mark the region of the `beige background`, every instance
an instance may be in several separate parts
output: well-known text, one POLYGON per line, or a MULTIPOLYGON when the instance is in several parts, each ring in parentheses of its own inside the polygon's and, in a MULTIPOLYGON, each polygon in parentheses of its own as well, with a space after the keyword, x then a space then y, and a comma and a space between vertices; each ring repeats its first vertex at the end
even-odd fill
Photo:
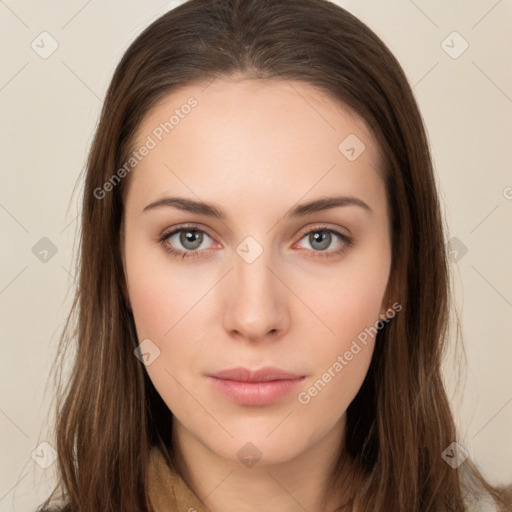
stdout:
MULTIPOLYGON (((151 21, 180 2, 129 0, 50 1, 0 0, 0 32, 2 56, 0 75, 1 158, 0 221, 2 252, 0 271, 0 298, 2 354, 0 380, 0 510, 5 511, 30 511, 45 497, 53 477, 55 465, 42 470, 30 455, 47 438, 47 419, 52 387, 45 388, 57 341, 70 304, 73 281, 73 243, 76 233, 81 183, 72 191, 85 161, 108 82, 125 48, 151 21), (43 60, 30 45, 45 30, 59 43, 56 52, 43 60), (43 264, 31 250, 43 236, 50 239, 58 251, 43 264)), ((389 2, 349 0, 338 2, 369 25, 384 40, 402 64, 414 88, 428 130, 450 233, 466 251, 453 265, 457 301, 467 350, 468 370, 458 395, 453 395, 453 404, 466 447, 492 483, 512 482, 512 379, 510 369, 512 357, 512 274, 509 267, 512 260, 512 88, 511 49, 512 3, 508 0, 457 1, 395 0, 389 2), (453 58, 464 42, 453 35, 441 44, 455 30, 470 45, 459 57, 453 58)), ((453 391, 455 362, 447 359, 446 376, 453 391)))

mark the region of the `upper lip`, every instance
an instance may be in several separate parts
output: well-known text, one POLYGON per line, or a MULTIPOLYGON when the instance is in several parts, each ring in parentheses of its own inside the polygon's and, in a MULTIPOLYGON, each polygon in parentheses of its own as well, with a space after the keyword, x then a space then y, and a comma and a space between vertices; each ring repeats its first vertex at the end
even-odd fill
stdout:
POLYGON ((277 367, 268 366, 253 370, 243 367, 238 367, 222 370, 208 375, 212 377, 228 380, 251 382, 264 382, 276 380, 294 380, 303 377, 302 375, 286 371, 277 367))

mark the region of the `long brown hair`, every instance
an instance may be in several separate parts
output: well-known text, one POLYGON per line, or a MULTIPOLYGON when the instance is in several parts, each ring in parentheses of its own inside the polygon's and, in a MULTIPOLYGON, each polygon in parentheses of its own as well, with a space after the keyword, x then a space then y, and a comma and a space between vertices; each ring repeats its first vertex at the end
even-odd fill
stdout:
MULTIPOLYGON (((358 511, 436 512, 465 510, 461 469, 467 471, 468 490, 483 487, 507 510, 504 494, 489 485, 469 459, 455 470, 440 455, 458 437, 440 370, 449 321, 450 288, 443 222, 427 138, 418 106, 401 66, 382 41, 368 27, 344 9, 325 0, 191 0, 159 17, 134 40, 119 63, 108 90, 87 164, 83 200, 77 286, 73 304, 61 338, 56 365, 60 369, 65 351, 73 347, 74 366, 69 382, 59 388, 55 435, 60 478, 61 510, 96 512, 147 511, 148 503, 144 484, 150 448, 155 445, 170 451, 172 414, 159 396, 134 352, 138 344, 133 317, 123 297, 125 282, 122 260, 123 193, 130 179, 117 174, 133 150, 135 132, 152 107, 170 93, 189 84, 206 84, 218 77, 304 81, 357 112, 372 130, 385 159, 385 184, 391 213, 393 298, 402 305, 402 311, 379 332, 372 363, 362 387, 348 409, 345 449, 364 476, 362 485, 353 491, 352 502, 358 511)), ((334 471, 331 479, 334 486, 341 471, 334 471)), ((51 495, 42 507, 48 511, 51 495)))

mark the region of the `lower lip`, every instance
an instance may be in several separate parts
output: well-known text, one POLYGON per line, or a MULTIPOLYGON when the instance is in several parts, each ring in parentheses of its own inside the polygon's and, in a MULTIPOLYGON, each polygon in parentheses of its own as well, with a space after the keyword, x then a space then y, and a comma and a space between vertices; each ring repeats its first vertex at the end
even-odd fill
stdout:
POLYGON ((215 389, 228 397, 234 402, 240 405, 250 405, 254 406, 261 405, 267 405, 272 403, 287 395, 303 381, 305 377, 301 377, 293 380, 276 380, 264 382, 251 382, 230 380, 213 377, 209 377, 212 384, 215 389))

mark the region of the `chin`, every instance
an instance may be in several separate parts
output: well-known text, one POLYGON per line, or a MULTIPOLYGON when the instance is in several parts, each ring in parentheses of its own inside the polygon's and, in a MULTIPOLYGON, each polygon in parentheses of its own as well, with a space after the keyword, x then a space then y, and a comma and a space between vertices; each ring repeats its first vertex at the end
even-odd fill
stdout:
POLYGON ((295 439, 283 430, 278 435, 277 431, 269 435, 269 430, 265 429, 264 431, 254 431, 250 434, 245 432, 237 436, 235 432, 231 432, 234 437, 228 440, 224 437, 223 443, 206 443, 212 451, 221 457, 246 467, 274 465, 287 462, 293 459, 302 453, 307 448, 306 444, 295 439))

